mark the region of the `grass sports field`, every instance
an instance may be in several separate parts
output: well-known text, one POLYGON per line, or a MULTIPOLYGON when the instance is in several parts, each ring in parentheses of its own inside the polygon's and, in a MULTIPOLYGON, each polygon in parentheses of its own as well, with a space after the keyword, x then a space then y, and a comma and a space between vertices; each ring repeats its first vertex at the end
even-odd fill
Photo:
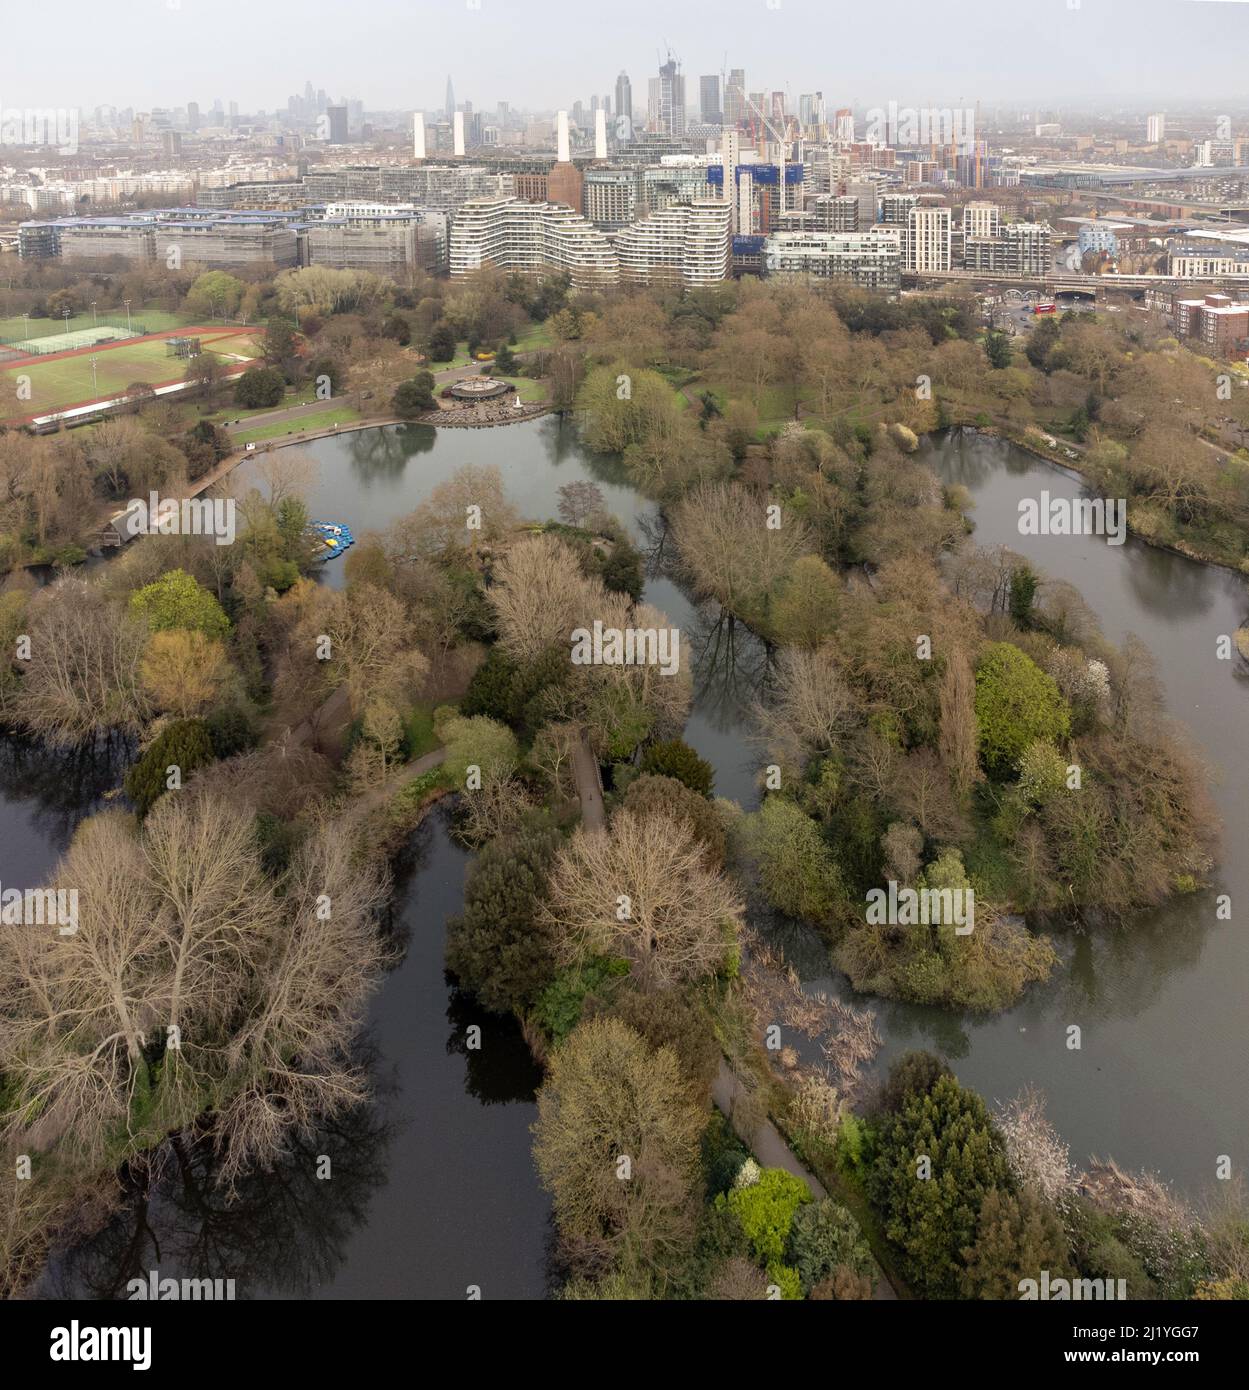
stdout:
MULTIPOLYGON (((5 402, 3 418, 22 419, 121 395, 130 384, 142 381, 156 386, 184 379, 188 362, 169 355, 165 337, 129 341, 55 358, 35 358, 0 370, 0 400, 5 402), (29 399, 22 399, 18 393, 20 376, 30 378, 29 399), (97 358, 94 380, 90 358, 97 358)), ((235 365, 234 356, 252 358, 260 352, 255 342, 256 329, 204 329, 190 335, 200 337, 205 350, 214 352, 225 369, 235 365)))
MULTIPOLYGON (((20 316, 0 318, 0 342, 28 339, 52 338, 66 334, 66 322, 63 318, 24 319, 20 316)), ((131 319, 133 325, 146 327, 148 331, 154 333, 177 328, 192 321, 186 315, 165 310, 143 309, 132 306, 131 319)), ((124 326, 126 322, 125 309, 99 313, 98 319, 90 311, 71 317, 68 322, 69 333, 90 329, 97 323, 124 326)))

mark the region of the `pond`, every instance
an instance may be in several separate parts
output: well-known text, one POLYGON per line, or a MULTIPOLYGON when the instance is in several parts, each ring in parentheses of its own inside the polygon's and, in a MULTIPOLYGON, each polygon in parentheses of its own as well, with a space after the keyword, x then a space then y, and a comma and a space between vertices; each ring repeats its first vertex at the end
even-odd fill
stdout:
MULTIPOLYGON (((1135 631, 1157 656, 1167 704, 1221 774, 1214 791, 1228 831, 1222 866, 1209 889, 1114 929, 1061 933, 1062 966, 1012 1010, 989 1020, 871 999, 885 1040, 879 1064, 914 1046, 942 1051, 961 1078, 993 1101, 1035 1081, 1048 1094, 1050 1115, 1079 1163, 1110 1154, 1129 1166, 1148 1166, 1193 1191, 1211 1182, 1218 1154, 1243 1155, 1249 1124, 1244 1069, 1249 1043, 1243 984, 1249 976, 1249 941, 1235 923, 1215 921, 1214 894, 1248 902, 1249 745, 1244 683, 1231 662, 1214 661, 1214 636, 1234 631, 1249 610, 1249 593, 1240 578, 1131 541, 1117 548, 1099 539, 1018 536, 1016 503, 1026 495, 1078 496, 1080 480, 998 440, 957 432, 923 446, 942 477, 970 489, 979 543, 1010 545, 1048 575, 1077 585, 1113 641, 1135 631), (1070 1023, 1084 1030, 1081 1051, 1065 1046, 1070 1023)), ((289 1166, 250 1180, 242 1210, 275 1215, 237 1222, 204 1184, 212 1160, 192 1151, 144 1202, 136 1201, 98 1238, 57 1254, 44 1289, 115 1295, 131 1272, 238 1278, 240 1296, 461 1298, 476 1284, 484 1297, 542 1297, 549 1277, 550 1208, 528 1154, 537 1072, 513 1023, 477 1011, 442 971, 445 922, 461 906, 465 861, 440 810, 419 830, 397 867, 394 918, 407 952, 374 998, 365 1050, 379 1096, 376 1105, 320 1136, 289 1166), (312 1183, 307 1175, 321 1153, 332 1155, 334 1178, 312 1183), (482 1026, 482 1050, 464 1051, 467 1024, 482 1026)), ((501 429, 435 431, 425 426, 372 428, 302 446, 319 465, 308 506, 315 519, 346 522, 358 537, 403 516, 464 463, 496 465, 513 503, 535 519, 555 515, 558 488, 579 478, 593 481, 642 545, 661 555, 665 542, 656 506, 633 490, 618 465, 586 452, 572 426, 549 417, 501 429)), ((716 792, 752 806, 758 802, 750 710, 767 671, 761 642, 665 577, 650 579, 645 597, 668 614, 695 658, 695 703, 685 736, 716 769, 716 792)), ((52 865, 76 823, 117 780, 106 760, 52 761, 12 740, 0 748, 0 883, 36 882, 52 865)), ((853 997, 810 933, 789 938, 807 987, 853 997)), ((341 562, 329 563, 326 582, 341 583, 341 562)))

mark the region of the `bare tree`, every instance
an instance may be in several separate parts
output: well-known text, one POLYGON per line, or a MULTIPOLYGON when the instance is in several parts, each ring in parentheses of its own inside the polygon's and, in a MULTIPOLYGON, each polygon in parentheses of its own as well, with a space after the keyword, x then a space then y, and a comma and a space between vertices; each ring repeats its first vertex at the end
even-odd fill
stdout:
POLYGON ((711 974, 722 965, 741 925, 745 908, 726 879, 708 866, 706 850, 689 823, 663 815, 639 816, 626 810, 613 816, 609 833, 577 830, 557 861, 550 880, 550 899, 543 909, 555 930, 558 951, 568 963, 591 955, 618 954, 628 957, 643 988, 662 989, 711 974))
POLYGON ((713 596, 730 612, 742 617, 756 614, 762 603, 773 595, 797 558, 813 549, 808 528, 799 518, 780 516, 780 526, 769 525, 768 502, 738 484, 722 483, 701 485, 680 502, 673 512, 673 531, 683 564, 699 593, 713 596))
POLYGON ((74 743, 110 729, 137 731, 149 708, 140 677, 140 661, 147 634, 144 624, 109 602, 96 586, 68 576, 35 596, 30 603, 31 655, 12 706, 18 721, 31 731, 57 743, 74 743))
POLYGON ((586 480, 577 480, 559 488, 557 494, 559 498, 558 509, 560 519, 572 527, 578 527, 597 514, 605 511, 605 503, 602 491, 593 483, 586 480))
POLYGON ((496 568, 490 598, 497 617, 500 646, 517 661, 532 662, 553 646, 570 650, 571 634, 579 627, 591 627, 594 617, 601 617, 609 603, 602 585, 583 576, 573 552, 562 541, 546 534, 523 539, 511 547, 496 568))

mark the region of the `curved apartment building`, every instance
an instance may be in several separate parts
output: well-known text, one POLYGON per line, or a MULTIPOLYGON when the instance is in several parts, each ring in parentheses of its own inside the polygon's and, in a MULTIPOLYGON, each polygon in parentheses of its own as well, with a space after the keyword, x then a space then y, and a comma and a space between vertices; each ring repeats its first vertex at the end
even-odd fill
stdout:
POLYGON ((466 275, 486 265, 520 273, 537 274, 567 272, 575 288, 591 288, 618 280, 618 258, 604 234, 571 208, 550 203, 528 203, 512 196, 468 199, 455 215, 450 236, 450 272, 453 277, 466 275))
POLYGON ((691 202, 672 204, 660 212, 626 227, 615 236, 614 245, 622 278, 636 283, 678 282, 690 287, 719 282, 728 277, 731 261, 731 209, 728 202, 718 199, 697 199, 691 202))

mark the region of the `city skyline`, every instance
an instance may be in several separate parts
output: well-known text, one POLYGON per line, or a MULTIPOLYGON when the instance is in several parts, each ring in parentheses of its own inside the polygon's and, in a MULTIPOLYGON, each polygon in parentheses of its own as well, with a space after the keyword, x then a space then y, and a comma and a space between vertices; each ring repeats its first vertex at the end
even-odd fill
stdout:
MULTIPOLYGON (((744 65, 750 85, 791 94, 822 89, 830 104, 997 102, 1097 105, 1166 98, 1172 101, 1238 99, 1235 73, 1228 67, 1225 84, 1210 56, 1249 36, 1249 6, 1180 0, 1065 0, 967 0, 956 13, 915 0, 882 0, 867 13, 831 13, 811 0, 724 0, 712 30, 699 7, 677 9, 649 0, 631 6, 626 33, 605 35, 600 12, 561 0, 480 0, 480 7, 429 7, 425 14, 392 0, 370 0, 352 10, 351 42, 334 44, 329 62, 325 44, 342 12, 327 0, 309 0, 297 28, 270 11, 230 0, 208 7, 191 0, 157 10, 141 29, 118 36, 108 14, 85 0, 66 0, 61 15, 78 40, 51 65, 23 64, 20 70, 0 71, 0 97, 7 106, 180 106, 188 100, 238 102, 244 110, 276 110, 315 73, 339 97, 352 93, 373 110, 443 109, 448 72, 460 99, 485 110, 504 100, 516 108, 542 110, 570 106, 577 95, 612 91, 621 68, 632 78, 635 107, 671 48, 687 80, 744 65), (1124 43, 1125 32, 1166 33, 1166 43, 1134 48, 1124 43), (420 43, 421 73, 413 80, 409 40, 420 43), (517 68, 515 55, 536 48, 543 60, 517 68), (40 74, 40 66, 55 67, 54 79, 40 74)), ((13 55, 37 53, 47 44, 40 15, 27 9, 5 17, 13 55)))

